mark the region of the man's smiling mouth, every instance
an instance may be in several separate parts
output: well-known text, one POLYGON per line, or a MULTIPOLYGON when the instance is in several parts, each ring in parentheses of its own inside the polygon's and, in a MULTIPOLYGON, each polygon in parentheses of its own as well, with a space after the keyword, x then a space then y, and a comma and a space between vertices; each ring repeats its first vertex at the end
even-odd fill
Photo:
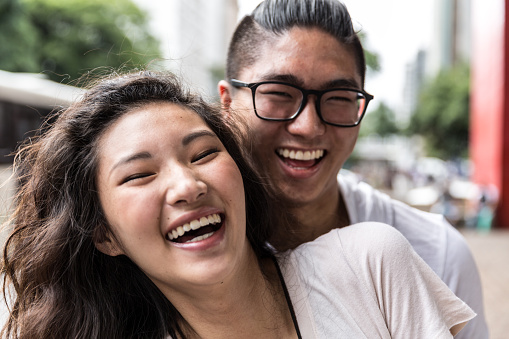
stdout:
POLYGON ((278 148, 276 151, 277 155, 281 158, 284 163, 293 168, 298 169, 307 169, 315 165, 322 160, 325 154, 325 150, 321 149, 304 151, 300 150, 292 150, 284 148, 278 148))

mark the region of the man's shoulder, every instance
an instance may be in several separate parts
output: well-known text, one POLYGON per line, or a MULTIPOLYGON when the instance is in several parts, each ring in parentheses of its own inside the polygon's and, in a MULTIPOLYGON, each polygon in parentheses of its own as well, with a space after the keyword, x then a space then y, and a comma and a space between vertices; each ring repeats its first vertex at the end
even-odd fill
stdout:
POLYGON ((338 180, 339 188, 343 196, 352 223, 357 223, 365 221, 376 221, 389 224, 399 231, 409 242, 417 253, 450 288, 456 295, 470 306, 478 315, 459 333, 458 338, 488 338, 488 333, 484 316, 481 285, 478 271, 471 252, 463 236, 441 215, 422 211, 394 199, 352 176, 339 175, 338 180))
POLYGON ((389 224, 398 230, 410 243, 414 249, 433 269, 439 276, 443 275, 446 256, 452 252, 469 250, 463 238, 455 228, 450 225, 442 215, 426 212, 410 206, 400 201, 391 198, 386 194, 375 189, 366 183, 361 181, 350 175, 346 176, 340 174, 338 181, 352 223, 356 223, 368 221, 375 221, 389 224))
POLYGON ((392 200, 389 196, 375 189, 371 186, 364 182, 354 173, 342 170, 337 178, 340 191, 343 197, 350 220, 351 224, 367 221, 377 221, 392 225, 393 221, 393 215, 391 206, 392 200))

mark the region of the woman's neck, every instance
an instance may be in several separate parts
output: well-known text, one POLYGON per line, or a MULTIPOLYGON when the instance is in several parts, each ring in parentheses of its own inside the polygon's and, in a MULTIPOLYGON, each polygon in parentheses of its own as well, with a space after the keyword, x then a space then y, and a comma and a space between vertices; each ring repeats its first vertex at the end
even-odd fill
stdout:
POLYGON ((248 264, 243 270, 230 279, 223 281, 218 287, 197 293, 195 298, 180 301, 172 300, 186 322, 182 326, 188 338, 297 338, 291 316, 277 272, 273 262, 270 258, 262 259, 259 263, 253 252, 248 264))

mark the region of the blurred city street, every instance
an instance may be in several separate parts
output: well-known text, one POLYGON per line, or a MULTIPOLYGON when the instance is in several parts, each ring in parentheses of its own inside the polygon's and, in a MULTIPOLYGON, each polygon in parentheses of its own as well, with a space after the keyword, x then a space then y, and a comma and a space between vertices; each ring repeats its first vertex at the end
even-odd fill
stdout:
POLYGON ((493 230, 489 232, 478 232, 471 230, 463 230, 462 233, 465 237, 472 251, 480 271, 483 288, 485 307, 485 313, 489 329, 490 329, 490 339, 505 339, 509 338, 509 230, 493 230))
MULTIPOLYGON (((485 304, 485 313, 490 332, 490 339, 505 339, 509 338, 509 230, 496 229, 479 231, 471 228, 459 228, 466 239, 473 253, 481 275, 485 304)), ((8 202, 12 197, 14 189, 12 182, 6 182, 11 173, 8 166, 0 166, 0 182, 4 185, 0 192, 0 221, 2 220, 1 216, 6 213, 8 202)))

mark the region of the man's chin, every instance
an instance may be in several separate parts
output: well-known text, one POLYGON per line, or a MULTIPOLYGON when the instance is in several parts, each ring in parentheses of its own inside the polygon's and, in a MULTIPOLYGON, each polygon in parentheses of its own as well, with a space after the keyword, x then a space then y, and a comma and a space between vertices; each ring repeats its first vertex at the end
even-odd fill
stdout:
POLYGON ((294 186, 290 187, 286 186, 287 187, 279 187, 279 195, 280 199, 286 202, 290 206, 295 208, 307 205, 311 203, 316 199, 315 195, 308 189, 304 188, 300 189, 294 186))

